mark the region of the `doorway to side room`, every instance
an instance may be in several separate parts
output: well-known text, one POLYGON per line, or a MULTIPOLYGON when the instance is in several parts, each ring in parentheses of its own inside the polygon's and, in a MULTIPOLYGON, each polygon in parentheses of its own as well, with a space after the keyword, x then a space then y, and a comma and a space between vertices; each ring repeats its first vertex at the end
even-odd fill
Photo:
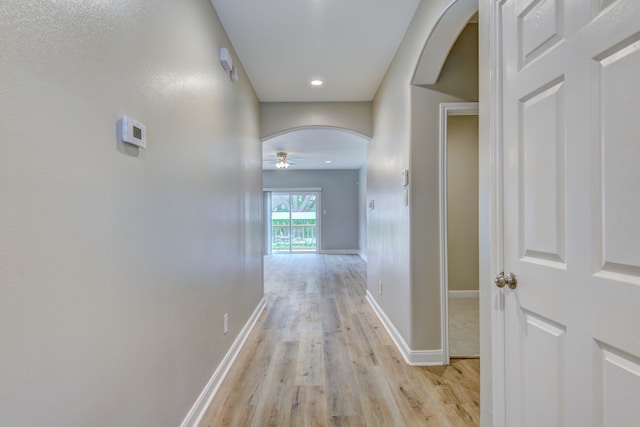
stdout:
POLYGON ((479 255, 478 186, 478 103, 442 103, 441 108, 440 160, 441 164, 441 244, 442 248, 441 273, 443 304, 443 350, 445 354, 445 363, 449 362, 449 357, 479 357, 479 255))

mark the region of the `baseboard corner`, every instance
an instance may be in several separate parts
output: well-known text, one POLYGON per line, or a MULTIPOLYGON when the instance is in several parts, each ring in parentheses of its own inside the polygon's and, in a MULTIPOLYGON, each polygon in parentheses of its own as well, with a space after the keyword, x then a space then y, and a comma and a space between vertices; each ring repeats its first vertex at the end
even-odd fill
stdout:
POLYGON ((379 305, 371 293, 367 289, 365 298, 389 335, 407 364, 413 366, 439 366, 444 364, 444 355, 442 349, 434 350, 414 350, 410 349, 406 342, 379 305))
POLYGON ((241 350, 254 327, 261 313, 265 307, 265 300, 263 297, 254 310, 252 314, 238 335, 227 353, 207 383, 205 387, 188 413, 180 425, 180 427, 197 427, 202 419, 204 415, 241 350))

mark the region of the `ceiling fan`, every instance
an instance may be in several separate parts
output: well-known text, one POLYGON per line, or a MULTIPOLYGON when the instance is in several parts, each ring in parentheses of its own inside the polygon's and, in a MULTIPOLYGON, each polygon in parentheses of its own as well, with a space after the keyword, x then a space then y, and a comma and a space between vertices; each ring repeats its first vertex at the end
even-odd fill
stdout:
POLYGON ((302 158, 288 157, 288 154, 285 152, 276 152, 276 159, 271 159, 263 160, 263 162, 271 162, 275 163, 275 167, 278 169, 286 169, 291 165, 295 165, 297 161, 301 161, 305 159, 302 158))

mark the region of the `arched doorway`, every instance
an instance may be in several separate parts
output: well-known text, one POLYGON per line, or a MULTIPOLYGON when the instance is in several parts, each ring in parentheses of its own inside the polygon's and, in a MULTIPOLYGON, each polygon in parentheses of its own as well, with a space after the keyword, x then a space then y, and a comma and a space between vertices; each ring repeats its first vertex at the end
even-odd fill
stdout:
POLYGON ((265 253, 296 252, 321 252, 358 253, 366 248, 366 157, 369 138, 355 132, 339 128, 312 126, 292 129, 263 140, 263 186, 265 190, 265 253), (288 167, 276 167, 277 159, 286 153, 288 167))

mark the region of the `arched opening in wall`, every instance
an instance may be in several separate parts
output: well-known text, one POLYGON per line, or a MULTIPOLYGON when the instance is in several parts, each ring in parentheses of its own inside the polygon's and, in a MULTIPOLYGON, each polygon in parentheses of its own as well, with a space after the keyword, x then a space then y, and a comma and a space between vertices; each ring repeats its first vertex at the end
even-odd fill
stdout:
POLYGON ((324 127, 304 127, 295 129, 266 138, 262 143, 265 232, 265 254, 318 253, 363 254, 366 250, 366 160, 369 138, 358 133, 343 129, 324 127))

